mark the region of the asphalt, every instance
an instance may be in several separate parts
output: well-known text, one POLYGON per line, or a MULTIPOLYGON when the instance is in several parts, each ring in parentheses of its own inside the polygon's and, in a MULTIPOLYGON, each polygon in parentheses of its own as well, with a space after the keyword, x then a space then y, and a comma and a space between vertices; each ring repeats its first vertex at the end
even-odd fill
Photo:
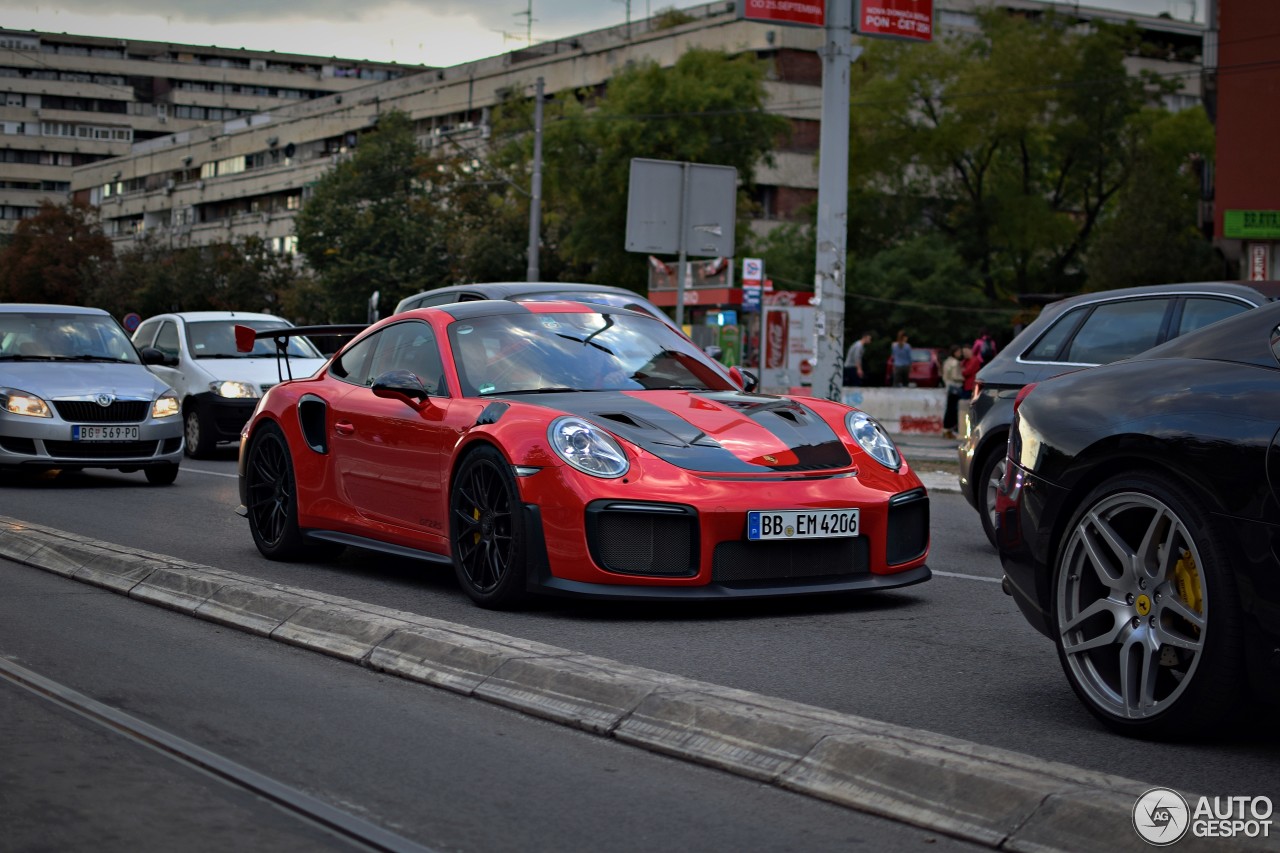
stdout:
MULTIPOLYGON (((698 681, 472 627, 304 589, 288 587, 219 569, 0 516, 0 558, 35 567, 162 607, 631 744, 996 849, 1041 853, 1148 849, 1132 827, 1134 803, 1151 785, 941 735, 698 681)), ((1280 839, 1218 840, 1214 851, 1280 849, 1280 839)))

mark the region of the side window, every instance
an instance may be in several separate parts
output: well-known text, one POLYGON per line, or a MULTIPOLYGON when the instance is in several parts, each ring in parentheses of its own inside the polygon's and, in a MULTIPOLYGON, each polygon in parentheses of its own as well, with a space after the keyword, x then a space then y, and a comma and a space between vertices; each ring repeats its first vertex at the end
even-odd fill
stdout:
POLYGON ((381 334, 373 334, 352 345, 334 358, 329 370, 330 375, 352 384, 367 386, 371 384, 371 377, 367 368, 370 355, 381 334))
POLYGON ((1249 309, 1249 305, 1233 300, 1208 297, 1189 297, 1184 300, 1181 319, 1172 338, 1190 332, 1249 309))
POLYGON ((1088 309, 1087 306, 1074 309, 1063 314, 1041 337, 1029 351, 1022 356, 1024 359, 1036 361, 1059 361, 1058 355, 1066 341, 1079 324, 1088 309))
POLYGON ((1064 361, 1082 364, 1104 364, 1131 356, 1150 348, 1158 342, 1165 315, 1171 304, 1171 299, 1136 299, 1098 305, 1081 326, 1071 342, 1064 361))
POLYGON ((161 326, 155 340, 154 347, 162 351, 167 357, 177 358, 179 354, 178 335, 176 324, 171 321, 166 321, 161 326))
POLYGON ((431 396, 444 394, 443 367, 433 330, 427 323, 416 321, 395 324, 382 331, 369 373, 370 377, 375 378, 389 371, 404 370, 417 375, 431 396))
POLYGON ((132 339, 136 347, 140 349, 152 345, 157 329, 160 324, 159 321, 149 321, 142 324, 135 332, 132 339))

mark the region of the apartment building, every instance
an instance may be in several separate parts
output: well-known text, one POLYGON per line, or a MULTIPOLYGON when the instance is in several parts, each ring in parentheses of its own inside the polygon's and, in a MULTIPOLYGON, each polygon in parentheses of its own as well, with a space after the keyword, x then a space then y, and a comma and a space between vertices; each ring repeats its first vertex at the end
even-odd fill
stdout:
POLYGON ((17 221, 34 213, 43 199, 63 204, 70 199, 72 169, 109 158, 130 154, 134 145, 208 124, 239 121, 263 111, 346 92, 425 70, 420 66, 209 47, 0 29, 0 234, 11 232, 17 221))
MULTIPOLYGON (((733 2, 715 2, 680 10, 686 21, 670 27, 661 15, 456 66, 432 69, 349 92, 285 104, 153 138, 134 140, 127 154, 76 168, 72 177, 74 197, 101 207, 104 228, 120 245, 148 234, 176 245, 209 244, 250 235, 263 236, 279 251, 295 250, 293 217, 306 198, 309 186, 344 156, 385 111, 398 110, 411 116, 423 148, 443 145, 479 151, 487 134, 491 108, 513 94, 532 94, 536 79, 543 78, 547 94, 605 86, 616 70, 632 62, 652 60, 669 67, 690 47, 754 53, 771 61, 772 74, 766 84, 770 110, 791 120, 793 131, 787 148, 776 153, 774 163, 756 170, 757 198, 764 215, 754 226, 767 229, 816 199, 821 85, 821 30, 740 21, 733 2)), ((1203 26, 1164 18, 1135 18, 1157 47, 1130 58, 1131 71, 1184 76, 1188 85, 1169 105, 1185 106, 1199 102, 1199 54, 1203 26)), ((934 17, 939 30, 975 28, 974 8, 987 5, 986 0, 939 0, 934 17)), ((1034 0, 1002 0, 1000 5, 1033 15, 1064 7, 1034 0)), ((1071 7, 1081 18, 1123 21, 1136 16, 1071 7)))

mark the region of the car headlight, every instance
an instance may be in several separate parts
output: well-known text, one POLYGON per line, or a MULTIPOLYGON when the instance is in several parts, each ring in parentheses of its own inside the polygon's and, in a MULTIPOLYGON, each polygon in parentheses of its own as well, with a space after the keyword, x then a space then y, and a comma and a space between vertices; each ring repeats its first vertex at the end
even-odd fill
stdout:
POLYGON ((212 381, 209 385, 210 391, 221 397, 242 399, 249 398, 256 398, 260 396, 258 389, 255 384, 231 380, 212 381))
POLYGON ((18 389, 0 387, 0 404, 9 414, 37 417, 52 418, 50 409, 46 402, 38 396, 18 389))
POLYGON ((154 401, 151 412, 151 418, 164 418, 180 414, 180 406, 179 402, 174 394, 166 392, 154 401))
POLYGON ((549 426, 548 437, 555 452, 571 466, 589 475, 605 478, 616 478, 626 474, 629 469, 629 461, 621 447, 612 437, 588 421, 574 417, 560 417, 549 426))
POLYGON ((846 425, 851 435, 861 448, 881 464, 895 472, 901 465, 901 456, 887 433, 878 421, 861 411, 853 410, 846 417, 846 425))

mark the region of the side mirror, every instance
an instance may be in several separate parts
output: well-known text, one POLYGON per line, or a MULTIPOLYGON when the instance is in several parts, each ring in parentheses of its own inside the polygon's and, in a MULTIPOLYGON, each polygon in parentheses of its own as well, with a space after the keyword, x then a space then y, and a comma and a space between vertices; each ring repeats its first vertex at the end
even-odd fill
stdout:
POLYGON ((166 365, 166 356, 162 351, 156 348, 148 346, 141 349, 139 354, 144 365, 166 365))
POLYGON ((731 379, 739 388, 746 392, 754 392, 758 386, 758 381, 756 376, 749 371, 743 370, 736 366, 731 366, 728 371, 731 379))
POLYGON ((394 370, 378 375, 371 386, 375 396, 390 399, 399 399, 416 409, 420 409, 429 396, 427 389, 419 377, 411 371, 403 370, 394 370))

